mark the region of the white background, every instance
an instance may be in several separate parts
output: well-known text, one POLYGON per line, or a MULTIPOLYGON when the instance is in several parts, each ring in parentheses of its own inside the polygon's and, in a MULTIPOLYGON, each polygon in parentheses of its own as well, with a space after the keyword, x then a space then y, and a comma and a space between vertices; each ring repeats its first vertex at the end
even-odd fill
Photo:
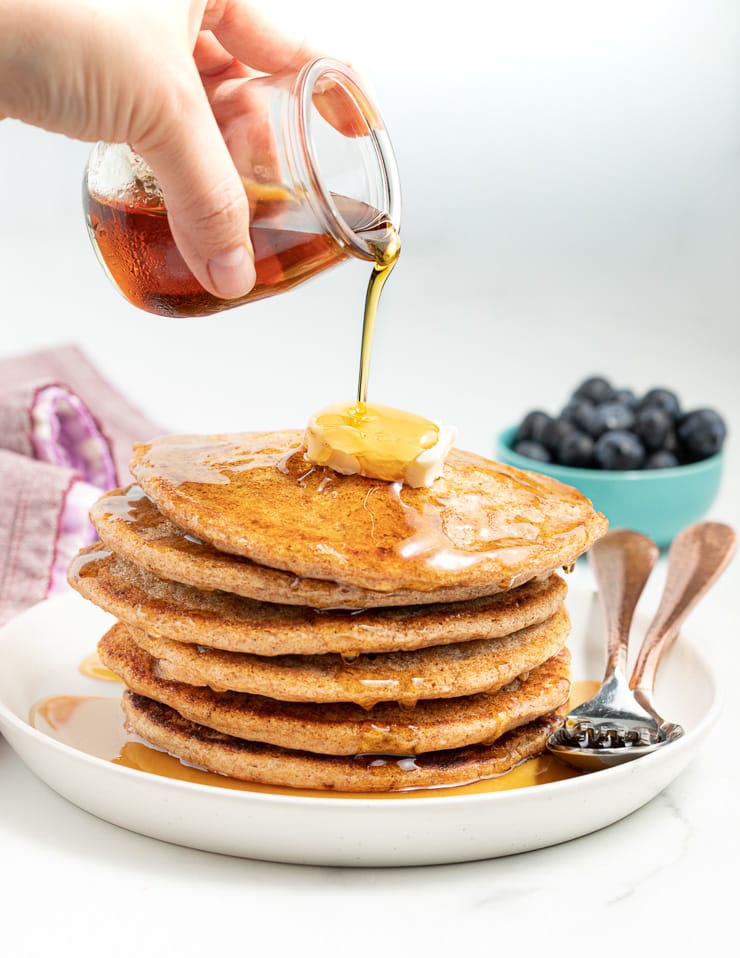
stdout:
MULTIPOLYGON (((371 382, 371 398, 412 409, 458 426, 459 445, 489 454, 495 433, 534 405, 556 410, 579 379, 596 371, 641 390, 657 384, 675 387, 687 406, 714 405, 729 418, 731 431, 724 484, 712 515, 737 525, 740 331, 740 5, 735 0, 583 2, 565 0, 362 4, 345 0, 270 3, 329 52, 350 59, 368 78, 381 104, 398 156, 404 196, 403 255, 383 297, 371 382)), ((276 955, 321 946, 348 954, 451 953, 514 945, 522 953, 573 954, 597 941, 577 932, 599 933, 599 950, 640 941, 709 948, 734 933, 733 900, 725 865, 738 859, 736 734, 731 695, 725 724, 690 771, 650 806, 609 830, 560 848, 504 861, 404 872, 347 873, 247 863, 159 845, 92 820, 39 786, 1 743, 3 821, 34 887, 15 889, 6 860, 1 913, 14 894, 36 895, 53 922, 34 921, 32 940, 49 953, 90 919, 98 937, 84 939, 76 954, 95 955, 108 928, 135 902, 136 950, 159 941, 192 955, 217 942, 225 907, 232 943, 244 914, 244 948, 268 936, 276 955), (544 921, 554 901, 564 920, 544 921)), ((120 388, 168 430, 202 431, 301 426, 312 411, 355 391, 366 264, 349 263, 293 292, 213 318, 173 321, 138 312, 113 291, 89 248, 80 206, 80 183, 88 147, 7 121, 0 123, 0 280, 2 284, 0 355, 76 341, 120 388)), ((738 672, 737 562, 694 620, 720 675, 733 679, 738 672)), ((6 908, 0 930, 11 941, 29 925, 6 908)), ((131 944, 118 936, 110 953, 123 953, 131 944)), ((8 955, 41 954, 16 943, 8 955)))
MULTIPOLYGON (((403 255, 381 304, 370 397, 434 416, 459 427, 461 445, 487 451, 494 432, 536 403, 555 410, 581 376, 598 370, 640 390, 655 384, 677 387, 687 405, 728 406, 734 395, 740 335, 737 311, 740 289, 740 5, 735 2, 590 2, 396 3, 372 8, 331 0, 274 3, 292 29, 305 25, 310 7, 309 37, 354 62, 375 89, 396 149, 403 183, 403 255), (699 387, 701 366, 712 368, 710 388, 699 387)), ((7 121, 0 124, 0 273, 3 291, 0 348, 5 354, 69 340, 80 342, 117 384, 167 428, 199 431, 301 425, 312 410, 354 392, 366 267, 360 262, 344 265, 294 292, 213 318, 173 321, 138 313, 114 292, 91 253, 80 208, 80 183, 88 147, 7 121)))

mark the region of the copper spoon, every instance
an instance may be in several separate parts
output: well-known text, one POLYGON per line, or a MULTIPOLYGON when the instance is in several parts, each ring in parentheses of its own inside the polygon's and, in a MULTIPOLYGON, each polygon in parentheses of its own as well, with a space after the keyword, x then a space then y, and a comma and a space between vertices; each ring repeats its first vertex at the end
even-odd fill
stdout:
POLYGON ((663 656, 672 645, 685 618, 726 567, 734 552, 736 537, 731 527, 715 522, 701 522, 686 528, 675 538, 669 551, 667 577, 658 610, 648 628, 629 681, 625 677, 629 633, 634 609, 659 553, 654 543, 646 537, 629 530, 613 530, 594 545, 589 556, 597 580, 606 627, 608 660, 602 686, 594 697, 568 714, 563 725, 549 737, 546 747, 560 758, 584 769, 594 770, 633 760, 672 742, 684 734, 683 728, 662 718, 653 706, 653 687, 658 666, 663 656))

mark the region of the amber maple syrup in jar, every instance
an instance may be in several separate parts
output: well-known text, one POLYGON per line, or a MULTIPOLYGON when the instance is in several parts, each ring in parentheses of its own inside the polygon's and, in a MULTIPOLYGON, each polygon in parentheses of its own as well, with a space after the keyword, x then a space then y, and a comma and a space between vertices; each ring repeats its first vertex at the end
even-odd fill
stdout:
POLYGON ((292 288, 323 271, 355 256, 372 263, 377 293, 399 253, 400 188, 395 156, 380 113, 354 71, 337 61, 319 57, 296 72, 244 79, 241 127, 232 141, 232 156, 247 193, 250 209, 250 237, 255 256, 256 284, 250 293, 235 300, 222 300, 207 292, 196 280, 181 257, 169 228, 165 201, 157 179, 145 160, 124 144, 96 144, 91 154, 84 177, 83 204, 92 245, 107 275, 130 302, 147 311, 166 316, 198 316, 216 312, 273 295, 292 288))

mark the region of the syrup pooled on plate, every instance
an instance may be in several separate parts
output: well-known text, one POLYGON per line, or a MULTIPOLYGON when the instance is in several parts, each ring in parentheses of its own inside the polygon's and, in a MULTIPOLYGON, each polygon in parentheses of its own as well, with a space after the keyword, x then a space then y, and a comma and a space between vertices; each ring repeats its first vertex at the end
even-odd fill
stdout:
MULTIPOLYGON (((583 773, 547 754, 528 760, 497 777, 458 786, 388 792, 345 792, 306 790, 251 783, 213 773, 185 764, 178 759, 148 745, 124 730, 120 699, 103 696, 84 695, 79 696, 59 695, 46 698, 33 705, 29 724, 46 735, 75 749, 128 768, 182 781, 255 793, 302 797, 386 800, 410 798, 443 798, 475 794, 486 794, 536 786, 578 777, 583 773)), ((598 682, 574 682, 570 704, 571 708, 590 697, 598 686, 598 682)), ((413 762, 413 758, 381 756, 377 761, 413 762)))
POLYGON ((97 652, 94 652, 89 655, 80 663, 79 670, 81 674, 87 677, 105 681, 117 683, 120 682, 120 678, 102 663, 97 652))

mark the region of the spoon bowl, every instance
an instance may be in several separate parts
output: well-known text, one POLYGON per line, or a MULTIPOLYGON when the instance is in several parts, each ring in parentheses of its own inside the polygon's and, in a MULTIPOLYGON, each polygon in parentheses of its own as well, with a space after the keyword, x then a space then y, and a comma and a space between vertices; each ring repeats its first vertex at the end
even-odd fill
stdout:
POLYGON ((595 736, 592 721, 576 722, 571 726, 565 725, 550 735, 547 746, 551 752, 575 767, 588 771, 592 771, 619 765, 651 753, 683 736, 685 731, 680 724, 666 722, 654 728, 643 723, 632 726, 621 716, 618 724, 604 722, 597 730, 595 736))

